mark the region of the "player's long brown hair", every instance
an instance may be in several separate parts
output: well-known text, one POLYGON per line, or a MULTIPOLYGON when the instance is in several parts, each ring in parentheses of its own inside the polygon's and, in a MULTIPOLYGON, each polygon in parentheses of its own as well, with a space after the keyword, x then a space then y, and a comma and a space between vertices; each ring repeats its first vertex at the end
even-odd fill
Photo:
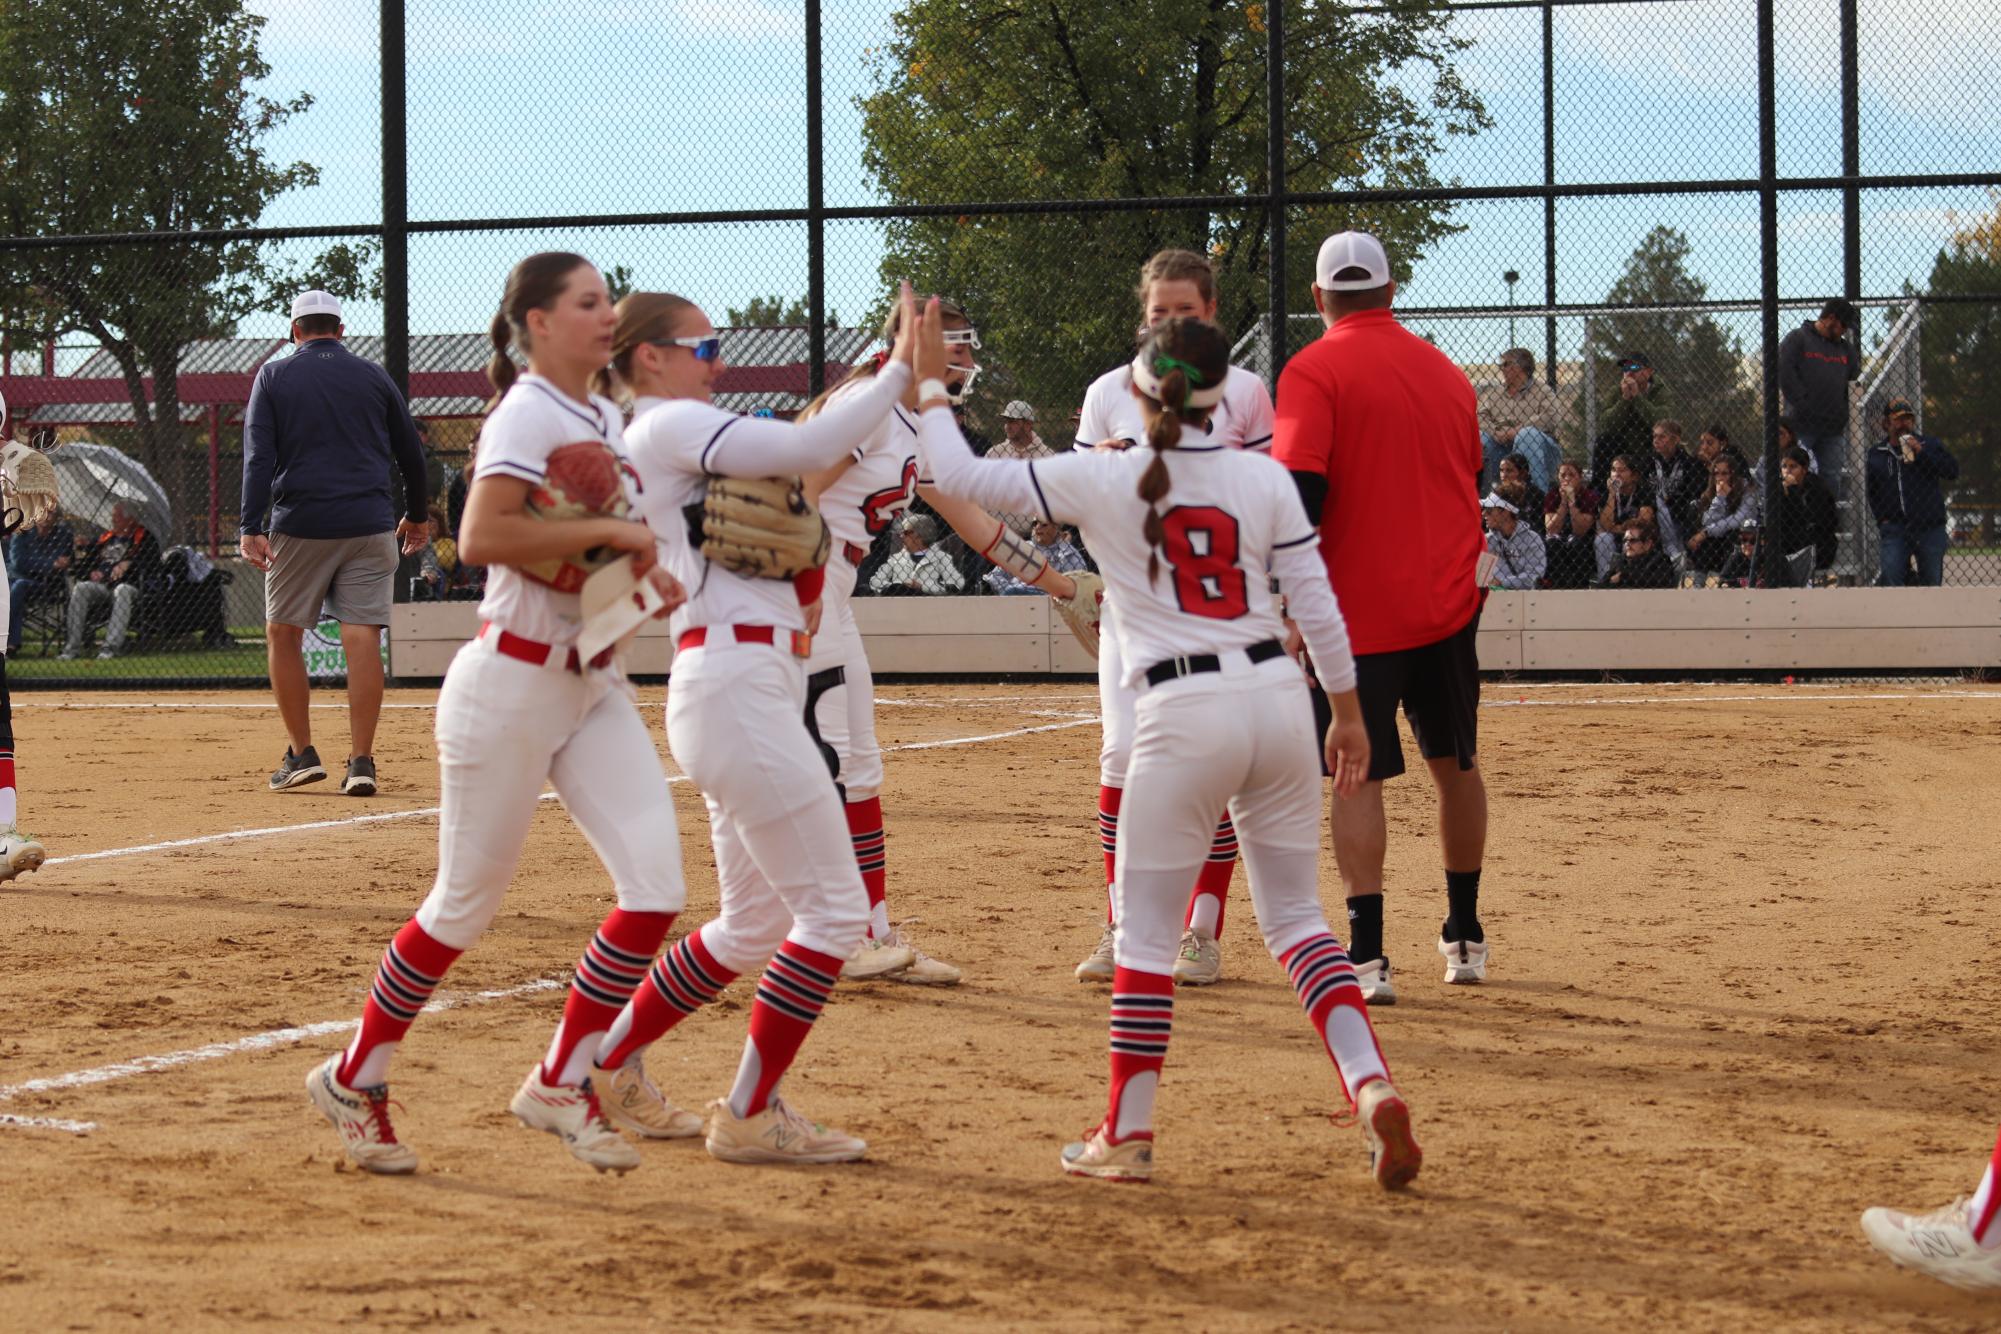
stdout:
POLYGON ((608 366, 592 373, 591 391, 625 403, 630 397, 629 383, 633 356, 639 345, 674 338, 688 313, 700 313, 695 303, 675 294, 634 291, 616 303, 618 321, 614 331, 612 357, 608 366))
POLYGON ((539 252, 520 260, 508 274, 501 305, 489 326, 493 352, 485 370, 496 392, 485 408, 490 413, 518 377, 518 370, 509 351, 512 345, 527 351, 530 342, 525 323, 530 310, 551 308, 563 293, 573 272, 591 263, 583 256, 569 252, 539 252))
MULTIPOLYGON (((874 376, 887 359, 887 349, 883 353, 870 356, 855 364, 840 381, 829 387, 809 402, 795 420, 803 422, 821 411, 833 394, 850 383, 874 376)), ((959 305, 939 296, 938 300, 943 328, 968 328, 972 322, 959 305)), ((901 303, 895 303, 881 326, 880 335, 885 345, 893 345, 900 329, 901 303)), ((921 313, 930 298, 918 297, 917 307, 921 313)))
POLYGON ((1213 268, 1207 257, 1195 251, 1184 249, 1166 249, 1155 254, 1142 266, 1135 294, 1142 307, 1147 305, 1152 284, 1162 281, 1189 281, 1195 283, 1204 303, 1215 301, 1217 293, 1213 268))
POLYGON ((1137 494, 1149 507, 1143 530, 1150 548, 1148 571, 1150 585, 1157 579, 1165 527, 1158 505, 1172 484, 1164 453, 1179 446, 1184 421, 1201 424, 1209 410, 1188 408, 1190 390, 1223 384, 1229 370, 1229 345, 1221 331, 1207 322, 1192 318, 1175 318, 1150 328, 1138 354, 1151 362, 1160 378, 1158 399, 1149 399, 1146 445, 1155 452, 1140 480, 1137 494), (1192 375, 1184 366, 1194 367, 1192 375))

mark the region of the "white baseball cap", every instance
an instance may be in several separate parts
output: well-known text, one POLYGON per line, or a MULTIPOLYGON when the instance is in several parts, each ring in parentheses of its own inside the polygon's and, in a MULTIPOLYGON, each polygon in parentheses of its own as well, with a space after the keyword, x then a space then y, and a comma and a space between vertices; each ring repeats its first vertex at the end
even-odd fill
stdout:
POLYGON ((314 315, 328 315, 338 318, 341 314, 341 305, 338 299, 331 294, 321 290, 309 290, 295 297, 291 307, 291 318, 295 320, 314 315))
POLYGON ((1001 415, 1005 419, 1033 420, 1035 416, 1034 410, 1030 404, 1023 400, 1012 400, 1006 404, 1001 415))
POLYGON ((1322 291, 1359 291, 1380 288, 1392 280, 1390 265, 1382 245, 1372 234, 1350 231, 1329 236, 1320 246, 1315 270, 1317 284, 1322 291), (1334 275, 1347 268, 1361 268, 1367 273, 1365 277, 1336 280, 1334 275))
POLYGON ((1519 517, 1520 511, 1517 506, 1496 492, 1489 492, 1481 502, 1482 509, 1497 509, 1504 510, 1519 517))

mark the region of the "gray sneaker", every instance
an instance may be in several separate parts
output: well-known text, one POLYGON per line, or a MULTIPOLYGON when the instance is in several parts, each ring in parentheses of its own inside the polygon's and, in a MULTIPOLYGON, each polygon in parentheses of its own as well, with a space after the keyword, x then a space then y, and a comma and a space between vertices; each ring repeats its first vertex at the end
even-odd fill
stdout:
POLYGON ((295 755, 289 746, 279 767, 270 775, 269 786, 272 791, 281 791, 325 779, 327 775, 314 747, 309 745, 303 753, 295 755))
POLYGON ((344 795, 359 797, 371 797, 377 794, 377 780, 372 756, 356 756, 349 759, 346 774, 341 789, 344 795))

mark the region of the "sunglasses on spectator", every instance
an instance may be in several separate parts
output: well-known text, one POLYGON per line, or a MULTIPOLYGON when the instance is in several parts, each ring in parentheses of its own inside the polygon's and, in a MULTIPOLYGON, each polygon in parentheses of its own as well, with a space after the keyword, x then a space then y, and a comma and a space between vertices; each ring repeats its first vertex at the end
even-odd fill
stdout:
POLYGON ((696 360, 703 362, 711 362, 719 359, 721 342, 720 337, 715 335, 700 337, 682 337, 653 340, 648 340, 649 345, 657 347, 684 347, 691 350, 696 360))
POLYGON ((1651 538, 1643 534, 1628 534, 1622 539, 1625 545, 1645 544, 1651 541, 1651 538))

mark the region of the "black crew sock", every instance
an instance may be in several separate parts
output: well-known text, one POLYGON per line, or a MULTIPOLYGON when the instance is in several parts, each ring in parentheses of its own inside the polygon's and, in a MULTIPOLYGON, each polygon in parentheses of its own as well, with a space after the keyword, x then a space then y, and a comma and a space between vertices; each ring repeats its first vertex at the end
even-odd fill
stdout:
POLYGON ((1441 930, 1442 937, 1449 942, 1484 943, 1484 934, 1478 918, 1478 898, 1481 870, 1457 872, 1449 870, 1445 872, 1449 905, 1448 916, 1441 930))
POLYGON ((1346 900, 1351 936, 1348 952, 1351 960, 1357 964, 1369 963, 1384 956, 1382 941, 1383 911, 1383 894, 1376 894, 1351 897, 1346 900))

